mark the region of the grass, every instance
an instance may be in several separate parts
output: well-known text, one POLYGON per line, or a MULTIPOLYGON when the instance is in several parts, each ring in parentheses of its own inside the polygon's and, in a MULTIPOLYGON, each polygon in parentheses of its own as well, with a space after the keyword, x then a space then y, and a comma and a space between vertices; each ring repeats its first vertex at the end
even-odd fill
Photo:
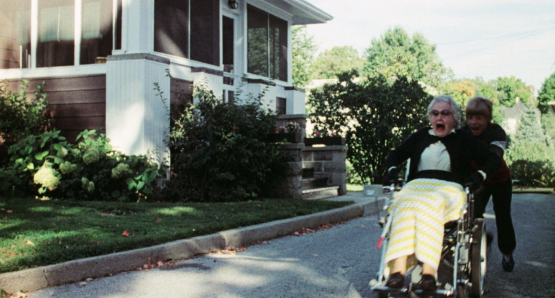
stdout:
POLYGON ((348 205, 351 202, 317 201, 294 200, 290 199, 226 203, 134 203, 71 201, 42 201, 28 198, 10 199, 0 197, 0 273, 10 272, 83 258, 123 251, 160 244, 171 241, 209 234, 229 229, 315 213, 348 205))
POLYGON ((347 184, 346 188, 348 192, 349 191, 353 191, 354 192, 359 191, 363 191, 363 185, 353 184, 347 184))

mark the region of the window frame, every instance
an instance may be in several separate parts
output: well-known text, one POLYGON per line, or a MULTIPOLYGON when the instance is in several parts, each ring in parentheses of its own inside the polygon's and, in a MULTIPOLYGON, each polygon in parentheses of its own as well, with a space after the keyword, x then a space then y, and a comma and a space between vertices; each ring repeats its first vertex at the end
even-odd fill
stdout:
MULTIPOLYGON (((46 7, 53 6, 46 0, 31 0, 30 3, 29 25, 30 29, 30 49, 28 62, 24 64, 20 54, 17 63, 20 67, 4 67, 0 66, 0 70, 21 69, 41 69, 53 67, 72 67, 106 62, 102 59, 99 61, 96 56, 95 61, 85 61, 81 62, 81 56, 82 42, 84 33, 82 29, 84 20, 83 2, 88 2, 90 1, 74 0, 69 1, 73 11, 72 39, 65 42, 71 44, 72 49, 69 60, 60 65, 56 63, 49 65, 53 62, 45 58, 40 59, 39 56, 44 56, 49 53, 41 52, 41 48, 47 46, 45 42, 41 42, 41 18, 41 11, 46 7)), ((108 7, 112 7, 109 11, 109 16, 100 15, 100 20, 107 19, 111 21, 108 43, 111 49, 109 55, 115 51, 121 49, 122 39, 123 34, 122 29, 122 0, 108 0, 111 2, 108 7)), ((101 7, 102 7, 104 0, 99 0, 101 7)), ((103 9, 99 12, 105 12, 103 9)))
POLYGON ((244 32, 245 40, 244 62, 245 66, 245 72, 255 78, 268 79, 283 82, 287 84, 291 79, 291 64, 292 60, 291 43, 292 33, 291 31, 292 15, 280 9, 258 1, 248 1, 245 7, 245 18, 244 22, 245 26, 244 32), (263 75, 250 72, 249 67, 249 38, 248 34, 249 26, 248 27, 249 19, 249 6, 254 8, 263 12, 268 16, 267 21, 268 26, 266 31, 268 32, 267 43, 268 54, 267 65, 268 75, 263 75), (285 26, 286 39, 286 48, 284 54, 285 73, 282 77, 272 78, 270 71, 271 67, 270 56, 270 43, 269 39, 270 29, 270 17, 276 18, 284 22, 285 26))

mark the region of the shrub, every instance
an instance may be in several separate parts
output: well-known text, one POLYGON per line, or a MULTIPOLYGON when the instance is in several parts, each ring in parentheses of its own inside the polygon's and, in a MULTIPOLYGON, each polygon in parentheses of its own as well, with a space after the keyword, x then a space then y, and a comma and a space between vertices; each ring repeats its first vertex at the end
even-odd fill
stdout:
POLYGON ((510 166, 513 178, 514 179, 518 180, 518 185, 525 186, 550 187, 555 187, 555 165, 551 162, 546 160, 542 161, 518 160, 512 162, 511 166, 510 166))
POLYGON ((14 92, 7 90, 7 81, 0 82, 0 132, 3 136, 13 138, 17 140, 34 133, 45 130, 49 124, 49 120, 44 113, 48 103, 46 96, 42 91, 44 84, 38 85, 38 91, 34 93, 35 99, 27 99, 26 91, 28 86, 28 81, 25 80, 21 86, 19 92, 14 92))
POLYGON ((7 80, 0 83, 0 136, 3 140, 0 144, 0 166, 7 163, 7 148, 12 144, 30 135, 46 130, 50 123, 50 119, 46 115, 45 111, 48 104, 46 98, 46 94, 42 93, 43 84, 39 85, 34 99, 27 99, 26 90, 29 82, 25 80, 18 93, 7 90, 7 80))
POLYGON ((76 141, 82 140, 75 145, 67 142, 65 137, 61 136, 59 129, 38 134, 30 135, 9 148, 10 165, 0 169, 0 177, 9 178, 0 185, 0 193, 16 195, 42 195, 60 199, 126 201, 135 201, 147 199, 153 188, 158 175, 165 172, 161 169, 146 156, 129 156, 113 150, 108 139, 104 134, 97 135, 96 130, 86 130, 79 134, 76 141))
POLYGON ((511 170, 513 179, 519 180, 519 184, 523 186, 546 186, 555 187, 555 149, 550 145, 551 140, 546 135, 541 127, 537 111, 533 109, 529 109, 522 117, 517 127, 517 132, 513 138, 505 156, 508 165, 511 170))
POLYGON ((268 142, 268 136, 273 130, 277 115, 261 105, 262 94, 255 98, 251 97, 241 105, 228 104, 218 100, 212 92, 204 87, 195 85, 194 96, 198 101, 197 105, 189 104, 171 128, 169 146, 172 155, 171 178, 164 191, 164 199, 176 201, 230 201, 245 200, 259 196, 262 192, 262 187, 274 174, 278 175, 284 172, 278 171, 283 165, 284 157, 281 152, 280 145, 268 142))

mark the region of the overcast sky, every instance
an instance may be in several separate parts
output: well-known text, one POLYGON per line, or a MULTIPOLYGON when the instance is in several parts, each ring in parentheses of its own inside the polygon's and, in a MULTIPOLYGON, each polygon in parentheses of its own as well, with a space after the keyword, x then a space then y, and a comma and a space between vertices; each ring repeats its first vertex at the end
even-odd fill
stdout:
POLYGON ((350 45, 356 48, 362 55, 365 49, 369 47, 372 39, 379 39, 387 29, 400 26, 411 36, 416 32, 420 33, 431 43, 436 45, 436 51, 445 66, 452 69, 456 78, 474 78, 479 76, 487 80, 513 76, 534 87, 538 91, 546 78, 555 72, 555 0, 467 0, 461 1, 445 0, 305 0, 333 16, 333 20, 325 24, 308 25, 308 33, 314 37, 320 51, 337 46, 350 45))

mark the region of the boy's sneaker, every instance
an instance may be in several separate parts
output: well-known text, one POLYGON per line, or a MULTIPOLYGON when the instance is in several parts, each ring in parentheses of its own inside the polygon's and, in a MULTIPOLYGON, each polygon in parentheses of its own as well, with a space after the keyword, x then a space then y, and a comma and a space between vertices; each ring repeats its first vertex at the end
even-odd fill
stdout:
POLYGON ((504 254, 502 260, 502 266, 504 271, 507 272, 512 272, 515 264, 512 254, 504 254))

